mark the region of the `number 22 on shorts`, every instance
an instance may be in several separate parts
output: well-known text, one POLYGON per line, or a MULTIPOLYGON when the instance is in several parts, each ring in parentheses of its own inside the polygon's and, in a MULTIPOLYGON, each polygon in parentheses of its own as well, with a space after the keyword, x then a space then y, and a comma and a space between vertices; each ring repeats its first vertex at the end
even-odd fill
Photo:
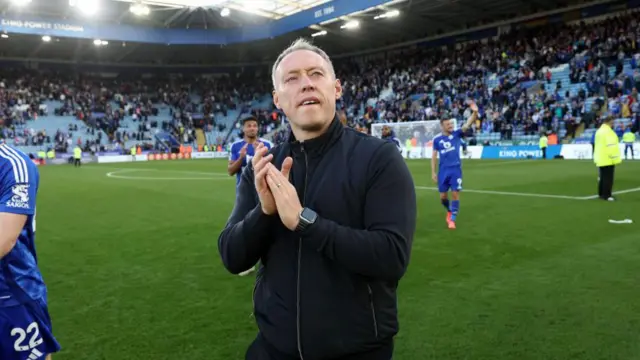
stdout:
POLYGON ((14 349, 18 352, 28 351, 42 344, 43 340, 40 336, 39 328, 37 323, 33 322, 27 327, 26 331, 21 328, 16 328, 12 329, 10 335, 13 337, 17 335, 18 336, 14 343, 14 349), (25 345, 24 342, 28 334, 32 334, 31 335, 28 345, 25 345))

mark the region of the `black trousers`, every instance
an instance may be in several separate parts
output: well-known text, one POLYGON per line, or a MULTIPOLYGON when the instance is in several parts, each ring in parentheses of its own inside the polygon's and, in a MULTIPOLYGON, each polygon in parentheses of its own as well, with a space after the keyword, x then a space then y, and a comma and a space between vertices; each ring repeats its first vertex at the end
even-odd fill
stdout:
MULTIPOLYGON (((293 356, 281 353, 266 341, 262 335, 258 333, 258 336, 250 346, 245 356, 245 360, 299 360, 299 356, 293 356)), ((330 360, 392 360, 394 344, 393 343, 393 339, 389 339, 379 348, 369 352, 358 354, 354 354, 343 357, 332 359, 330 360)))
POLYGON ((634 152, 633 145, 625 145, 624 155, 626 160, 628 157, 628 152, 630 149, 631 154, 631 158, 634 159, 634 152))
POLYGON ((600 198, 605 199, 612 197, 612 191, 614 182, 614 178, 615 166, 613 165, 600 167, 599 168, 598 194, 600 198))
POLYGON ((81 159, 79 159, 75 158, 74 161, 74 166, 76 167, 81 166, 81 159))
POLYGON ((547 147, 543 147, 542 149, 541 147, 542 153, 542 159, 547 159, 547 155, 546 154, 547 147))

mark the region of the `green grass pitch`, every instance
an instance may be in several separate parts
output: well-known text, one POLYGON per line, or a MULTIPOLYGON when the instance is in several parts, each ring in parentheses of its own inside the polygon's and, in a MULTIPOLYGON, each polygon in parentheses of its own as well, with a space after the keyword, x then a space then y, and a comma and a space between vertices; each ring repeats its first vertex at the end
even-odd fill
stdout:
MULTIPOLYGON (((431 181, 429 160, 410 160, 409 164, 417 187, 418 219, 410 266, 399 286, 400 332, 396 339, 396 360, 453 359, 493 360, 608 359, 635 359, 640 351, 640 162, 626 162, 617 168, 615 191, 630 190, 619 194, 617 203, 583 199, 594 194, 596 187, 596 167, 589 161, 519 161, 465 160, 458 230, 446 229, 445 214, 431 181), (634 219, 635 224, 609 225, 608 219, 634 219)), ((49 289, 49 303, 55 334, 64 349, 54 359, 67 360, 235 360, 244 358, 244 351, 257 332, 251 313, 253 278, 233 276, 224 270, 217 251, 217 238, 228 217, 234 201, 234 180, 226 175, 226 160, 196 160, 188 161, 87 165, 79 169, 68 166, 42 166, 38 204, 36 241, 41 268, 49 289)))

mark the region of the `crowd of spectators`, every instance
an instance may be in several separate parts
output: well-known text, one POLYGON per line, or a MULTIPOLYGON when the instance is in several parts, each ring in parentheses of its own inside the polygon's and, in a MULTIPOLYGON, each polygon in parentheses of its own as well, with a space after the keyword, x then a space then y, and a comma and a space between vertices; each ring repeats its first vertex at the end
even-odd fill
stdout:
MULTIPOLYGON (((515 130, 526 135, 536 134, 541 131, 558 132, 562 121, 566 124, 567 136, 572 137, 580 122, 585 121, 586 126, 598 121, 600 112, 607 110, 607 106, 586 107, 587 97, 609 98, 608 105, 614 109, 624 109, 622 99, 628 102, 640 82, 640 73, 637 68, 640 52, 637 45, 640 40, 639 13, 628 13, 599 22, 570 25, 552 24, 544 27, 515 29, 492 40, 461 45, 451 50, 415 48, 349 61, 337 66, 345 91, 341 107, 347 110, 352 125, 369 127, 372 122, 390 122, 455 118, 462 120, 468 107, 468 99, 476 100, 480 109, 480 121, 473 125, 476 132, 500 132, 503 138, 510 139, 515 130), (570 63, 572 81, 585 83, 583 90, 571 93, 560 82, 552 84, 550 68, 570 63), (631 58, 632 73, 623 72, 624 60, 631 58), (612 77, 608 75, 609 65, 617 69, 612 77), (490 79, 497 85, 493 88, 489 87, 490 79), (374 104, 370 98, 378 98, 374 104)), ((630 102, 628 111, 617 111, 618 116, 637 117, 637 109, 630 102)))
MULTIPOLYGON (((603 21, 570 25, 553 24, 544 27, 515 29, 495 39, 460 45, 447 51, 440 49, 413 48, 378 54, 368 57, 335 62, 336 71, 343 84, 344 95, 338 107, 346 111, 350 125, 364 131, 376 122, 399 122, 453 118, 463 120, 468 114, 469 98, 479 105, 479 120, 473 126, 474 133, 500 133, 502 140, 512 140, 514 132, 526 135, 535 135, 541 132, 559 133, 563 122, 567 138, 574 138, 581 122, 586 126, 599 125, 600 115, 608 112, 620 117, 631 118, 637 126, 640 107, 637 91, 640 87, 640 50, 637 45, 640 40, 639 12, 607 18, 603 21), (553 83, 551 69, 569 63, 571 83, 583 83, 582 89, 570 93, 560 81, 553 83), (622 71, 625 59, 631 59, 631 72, 622 71), (594 106, 587 107, 589 97, 595 97, 594 106), (614 74, 609 74, 609 66, 615 67, 614 74), (495 87, 489 86, 492 79, 495 87)), ((287 130, 283 129, 274 134, 275 141, 283 141, 287 130)))
MULTIPOLYGON (((573 138, 581 124, 596 126, 603 111, 634 120, 640 115, 638 92, 640 85, 639 13, 632 12, 591 23, 555 24, 535 28, 521 27, 503 33, 497 38, 461 44, 447 50, 412 47, 357 58, 337 59, 334 65, 345 91, 337 107, 346 114, 347 124, 367 132, 373 122, 400 122, 449 118, 464 119, 468 113, 469 100, 475 101, 479 107, 479 120, 473 126, 474 133, 500 133, 503 140, 512 140, 515 134, 536 135, 543 131, 559 133, 562 128, 566 129, 566 137, 573 138), (569 67, 571 82, 583 84, 582 90, 570 92, 561 81, 553 84, 551 69, 565 64, 569 67), (590 97, 595 97, 594 106, 587 106, 590 97), (625 71, 625 60, 631 63, 625 71)), ((251 111, 259 120, 262 134, 271 134, 276 142, 284 140, 286 132, 284 116, 273 107, 257 110, 249 108, 250 104, 268 94, 272 84, 267 72, 255 73, 247 71, 229 76, 196 76, 162 77, 132 80, 125 75, 110 79, 87 75, 70 75, 23 70, 0 72, 0 113, 3 138, 13 138, 17 144, 54 146, 66 149, 77 129, 59 130, 53 138, 35 129, 31 121, 52 111, 56 115, 72 115, 85 123, 90 140, 77 140, 87 148, 98 148, 106 144, 122 146, 127 141, 147 142, 155 140, 153 134, 162 129, 183 143, 195 142, 197 128, 224 134, 232 130, 215 121, 230 110, 251 111), (169 119, 149 121, 149 116, 158 115, 160 107, 169 108, 169 119), (133 118, 134 128, 122 128, 122 121, 126 117, 133 118), (48 110, 45 102, 55 100, 60 105, 48 110)), ((219 144, 226 140, 223 136, 214 140, 219 144)))

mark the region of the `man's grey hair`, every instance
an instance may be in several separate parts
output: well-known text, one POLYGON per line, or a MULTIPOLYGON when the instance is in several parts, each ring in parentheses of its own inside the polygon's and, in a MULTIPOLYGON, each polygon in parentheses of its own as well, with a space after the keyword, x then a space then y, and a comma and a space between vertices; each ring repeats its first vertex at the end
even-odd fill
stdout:
POLYGON ((276 88, 276 71, 282 60, 288 55, 294 52, 304 50, 311 51, 319 55, 328 63, 331 74, 334 78, 336 77, 334 68, 332 63, 328 55, 320 48, 314 45, 305 39, 303 38, 299 38, 294 42, 280 54, 273 65, 272 70, 272 81, 274 89, 276 88))

